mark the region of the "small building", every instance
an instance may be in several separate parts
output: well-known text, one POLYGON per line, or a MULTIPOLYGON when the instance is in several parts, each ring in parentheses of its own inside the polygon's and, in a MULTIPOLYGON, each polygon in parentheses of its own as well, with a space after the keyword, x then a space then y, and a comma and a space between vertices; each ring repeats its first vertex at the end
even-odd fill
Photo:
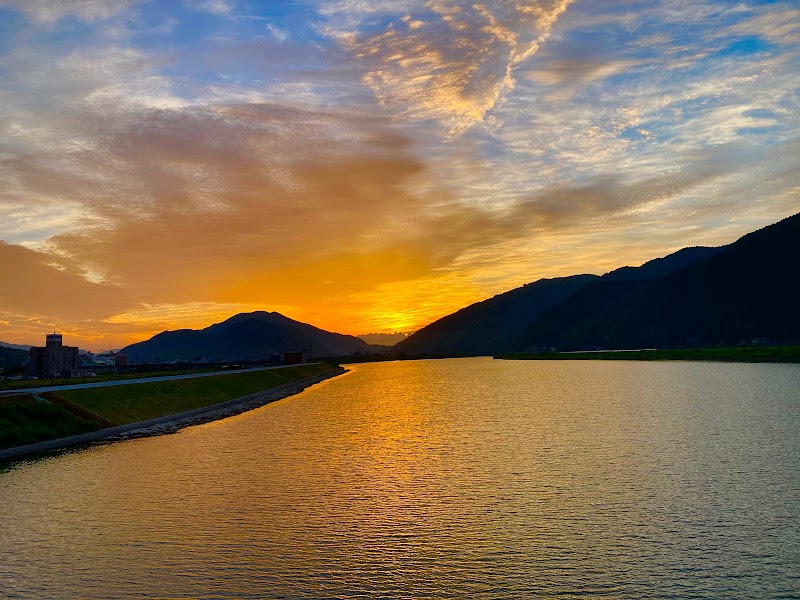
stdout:
POLYGON ((30 358, 29 375, 40 378, 69 377, 79 369, 79 351, 78 347, 63 346, 62 334, 55 333, 46 335, 46 347, 31 347, 29 352, 30 358))
POLYGON ((118 367, 123 366, 129 366, 129 358, 127 355, 118 353, 114 355, 114 365, 118 367))
POLYGON ((308 361, 309 352, 305 349, 292 349, 283 351, 282 356, 282 365, 288 365, 301 364, 308 361))

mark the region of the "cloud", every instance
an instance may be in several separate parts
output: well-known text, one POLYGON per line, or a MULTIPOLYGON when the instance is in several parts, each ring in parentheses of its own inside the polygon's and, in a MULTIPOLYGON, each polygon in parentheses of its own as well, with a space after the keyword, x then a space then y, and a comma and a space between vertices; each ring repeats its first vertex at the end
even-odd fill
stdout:
POLYGON ((266 28, 270 35, 279 42, 282 43, 286 42, 290 38, 289 32, 285 29, 279 27, 271 23, 266 24, 266 28))
POLYGON ((432 216, 425 224, 425 231, 415 240, 416 244, 429 244, 429 251, 437 267, 450 267, 470 252, 534 237, 541 234, 550 235, 555 231, 567 228, 575 228, 610 218, 651 210, 661 204, 678 198, 690 191, 735 171, 737 162, 719 157, 695 160, 688 168, 676 172, 649 177, 638 181, 627 181, 620 175, 605 175, 584 183, 560 184, 518 200, 502 211, 490 211, 453 204, 444 207, 440 214, 432 216))
POLYGON ((283 306, 234 303, 219 303, 198 301, 175 304, 159 304, 155 305, 143 303, 133 309, 116 313, 102 320, 104 324, 115 324, 147 331, 158 332, 169 330, 204 327, 224 320, 235 314, 262 310, 275 311, 288 310, 283 306))
POLYGON ((205 12, 216 15, 222 16, 226 16, 231 14, 236 4, 234 0, 184 0, 184 5, 188 8, 196 11, 205 12))
POLYGON ((105 20, 123 13, 132 6, 144 0, 0 0, 0 7, 18 11, 26 14, 37 23, 46 24, 52 24, 66 17, 70 17, 87 22, 105 20))
POLYGON ((341 43, 359 62, 363 71, 363 82, 374 92, 380 103, 399 116, 412 119, 441 121, 454 134, 463 132, 486 118, 515 87, 515 68, 537 52, 561 14, 565 12, 572 0, 540 0, 534 3, 510 2, 466 5, 448 0, 436 0, 428 3, 429 19, 416 19, 407 14, 395 19, 380 33, 353 32, 338 35, 341 43))
MULTIPOLYGON (((97 101, 53 114, 54 123, 40 122, 40 127, 70 126, 65 137, 25 137, 25 144, 38 143, 39 152, 21 153, 9 168, 17 177, 17 197, 35 197, 48 192, 74 203, 93 219, 47 239, 50 260, 64 260, 73 266, 72 278, 84 278, 84 294, 117 291, 103 304, 102 323, 139 331, 190 323, 201 312, 220 315, 233 307, 287 307, 293 316, 323 325, 353 321, 359 294, 373 299, 371 322, 386 327, 393 322, 414 325, 410 320, 453 301, 453 294, 435 303, 424 302, 400 318, 396 304, 404 281, 437 281, 466 255, 551 230, 612 215, 680 193, 699 182, 673 175, 632 185, 612 176, 581 185, 562 185, 533 194, 502 209, 468 205, 434 182, 428 166, 413 152, 417 140, 363 111, 291 106, 263 101, 244 103, 198 102, 183 106, 144 94, 137 101, 112 96, 120 87, 87 85, 76 88, 97 101), (394 301, 378 300, 375 289, 394 294, 394 301), (418 182, 426 182, 423 192, 415 191, 418 182), (87 274, 103 284, 86 282, 87 274)), ((459 299, 476 299, 478 291, 465 280, 448 278, 459 299)))
POLYGON ((645 64, 645 61, 631 59, 603 60, 597 56, 570 59, 556 59, 548 61, 534 69, 525 72, 521 75, 530 81, 552 86, 556 90, 548 95, 548 99, 553 102, 561 102, 567 100, 583 87, 595 82, 630 71, 632 68, 645 64))
POLYGON ((738 35, 740 36, 757 35, 778 44, 789 45, 800 43, 800 10, 787 8, 782 10, 774 10, 761 13, 736 23, 716 33, 714 37, 738 35))
MULTIPOLYGON (((241 100, 237 89, 197 88, 195 97, 174 97, 171 82, 153 72, 154 63, 129 49, 76 52, 55 63, 40 53, 21 49, 7 59, 25 66, 0 114, 4 150, 0 165, 5 184, 0 194, 0 206, 9 219, 3 223, 17 242, 37 244, 51 261, 69 261, 72 278, 85 281, 81 293, 103 296, 94 290, 125 290, 125 294, 108 299, 96 317, 117 313, 143 317, 154 306, 168 306, 178 314, 187 303, 242 304, 265 307, 303 304, 310 295, 328 294, 334 284, 319 282, 319 272, 330 271, 332 280, 354 288, 376 281, 385 267, 377 258, 363 259, 383 244, 374 234, 421 207, 403 188, 424 168, 410 150, 413 140, 371 115, 369 107, 329 108, 268 102, 260 92, 241 100), (337 276, 337 256, 350 266, 337 276), (52 215, 50 226, 35 215, 52 215)), ((399 256, 393 259, 399 276, 418 274, 414 261, 399 256)))
POLYGON ((132 301, 131 294, 122 288, 92 283, 85 278, 85 273, 75 263, 47 253, 39 252, 0 241, 0 278, 4 283, 0 301, 0 312, 33 315, 40 315, 41 318, 75 320, 94 318, 98 315, 109 314, 116 308, 132 301))

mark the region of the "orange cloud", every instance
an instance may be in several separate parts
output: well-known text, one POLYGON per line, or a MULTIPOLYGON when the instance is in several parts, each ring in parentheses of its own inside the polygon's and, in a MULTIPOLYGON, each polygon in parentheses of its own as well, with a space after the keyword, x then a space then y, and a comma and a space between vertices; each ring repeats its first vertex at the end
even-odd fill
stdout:
POLYGON ((438 18, 425 22, 405 17, 392 22, 381 34, 362 36, 355 32, 341 37, 342 43, 363 65, 363 81, 375 94, 381 104, 404 116, 419 119, 437 119, 449 125, 451 133, 459 133, 482 121, 515 87, 514 68, 536 53, 558 19, 566 10, 573 0, 538 0, 534 2, 516 2, 468 5, 450 0, 436 0, 429 3, 429 8, 438 18))
MULTIPOLYGON (((368 86, 333 100, 319 96, 310 82, 294 91, 199 85, 178 95, 175 82, 159 74, 153 58, 126 48, 78 51, 57 60, 28 48, 9 56, 23 74, 8 87, 0 122, 5 152, 0 160, 0 223, 20 245, 0 244, 0 339, 30 343, 51 327, 79 337, 99 349, 144 338, 163 328, 204 326, 241 310, 278 310, 292 317, 345 333, 414 329, 472 302, 540 277, 602 270, 647 259, 681 244, 727 241, 755 226, 745 221, 713 239, 687 226, 702 221, 720 232, 719 214, 728 214, 725 194, 706 191, 748 160, 719 146, 690 156, 673 153, 666 168, 659 155, 643 157, 647 169, 593 168, 607 138, 570 152, 585 167, 555 181, 545 178, 558 167, 534 157, 552 148, 592 138, 561 127, 569 112, 536 141, 527 120, 515 131, 525 152, 494 157, 466 134, 440 145, 441 123, 456 133, 488 118, 514 86, 518 66, 538 48, 569 1, 503 2, 487 6, 437 1, 424 19, 400 18, 385 32, 342 37, 368 86), (708 202, 683 202, 690 193, 708 194, 708 202), (496 165, 515 173, 510 183, 497 174, 496 165), (389 111, 374 107, 373 93, 389 111), (400 114, 410 118, 403 123, 388 120, 400 114)), ((602 80, 609 71, 590 62, 551 61, 531 71, 534 80, 568 90, 602 80)), ((774 199, 758 211, 758 226, 787 212, 786 181, 794 181, 797 147, 779 149, 787 174, 771 170, 774 199)), ((581 108, 588 116, 574 127, 595 121, 594 106, 581 108)), ((721 112, 718 118, 730 130, 737 123, 721 112)), ((528 110, 537 97, 518 100, 528 110)))

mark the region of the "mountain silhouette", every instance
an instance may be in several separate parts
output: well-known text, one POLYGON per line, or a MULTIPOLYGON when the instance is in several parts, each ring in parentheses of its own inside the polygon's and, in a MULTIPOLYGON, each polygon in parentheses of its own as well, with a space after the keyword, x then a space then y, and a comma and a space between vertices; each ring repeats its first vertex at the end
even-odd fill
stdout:
MULTIPOLYGON (((393 347, 397 355, 481 355, 554 347, 566 350, 729 345, 756 339, 779 343, 800 343, 800 279, 797 274, 800 257, 800 213, 745 236, 732 244, 718 248, 689 247, 637 267, 621 267, 602 276, 586 275, 540 280, 461 309, 424 327, 393 347)), ((243 313, 202 330, 167 331, 121 350, 136 362, 194 358, 200 355, 220 359, 259 359, 287 348, 312 348, 315 356, 337 356, 371 352, 371 347, 359 338, 328 332, 273 312, 243 313)))
POLYGON ((800 312, 797 308, 800 297, 800 282, 796 274, 800 257, 800 214, 750 234, 708 256, 657 279, 639 281, 627 290, 616 288, 613 283, 600 282, 544 314, 517 339, 516 350, 550 344, 566 351, 594 347, 613 348, 668 347, 729 345, 760 338, 777 343, 792 343, 800 340, 800 312))
POLYGON ((0 347, 2 347, 20 350, 27 352, 31 346, 24 344, 16 344, 0 341, 0 347))
POLYGON ((395 345, 395 351, 402 354, 487 355, 508 350, 518 338, 520 331, 530 326, 540 314, 574 294, 598 278, 594 275, 578 275, 570 277, 540 280, 469 306, 432 323, 395 345))
POLYGON ((179 359, 190 360, 202 356, 219 360, 260 360, 272 353, 278 353, 287 349, 303 348, 310 349, 314 356, 338 356, 369 351, 369 345, 359 338, 326 331, 305 323, 293 320, 276 312, 256 312, 238 314, 221 323, 215 324, 201 330, 186 329, 162 332, 146 341, 130 345, 122 349, 121 353, 128 355, 133 362, 149 362, 179 359))
POLYGON ((717 248, 689 247, 637 267, 622 267, 599 277, 590 275, 541 280, 472 305, 436 321, 395 346, 397 353, 413 354, 477 355, 555 347, 564 350, 730 345, 755 339, 779 343, 800 343, 800 279, 797 275, 800 258, 800 214, 747 235, 729 245, 717 248))
POLYGON ((0 346, 0 368, 6 367, 19 366, 23 365, 29 359, 29 352, 24 350, 4 346, 0 346))
POLYGON ((568 299, 541 314, 519 334, 505 351, 555 347, 561 350, 584 349, 598 347, 616 347, 614 336, 622 320, 626 317, 625 310, 632 310, 643 294, 661 279, 717 254, 722 248, 693 247, 685 248, 665 257, 649 261, 638 267, 623 267, 605 274, 568 299))

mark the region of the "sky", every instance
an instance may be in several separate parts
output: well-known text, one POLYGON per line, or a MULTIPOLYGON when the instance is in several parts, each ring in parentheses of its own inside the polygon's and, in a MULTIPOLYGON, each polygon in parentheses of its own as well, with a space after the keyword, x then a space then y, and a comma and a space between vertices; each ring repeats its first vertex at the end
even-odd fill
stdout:
POLYGON ((604 272, 623 265, 636 265, 686 246, 724 244, 800 210, 800 3, 675 0, 497 0, 474 4, 455 0, 0 0, 0 341, 37 344, 52 329, 64 333, 66 343, 96 350, 122 346, 167 329, 204 327, 242 311, 273 310, 329 330, 353 335, 413 331, 464 306, 541 278, 604 272))

